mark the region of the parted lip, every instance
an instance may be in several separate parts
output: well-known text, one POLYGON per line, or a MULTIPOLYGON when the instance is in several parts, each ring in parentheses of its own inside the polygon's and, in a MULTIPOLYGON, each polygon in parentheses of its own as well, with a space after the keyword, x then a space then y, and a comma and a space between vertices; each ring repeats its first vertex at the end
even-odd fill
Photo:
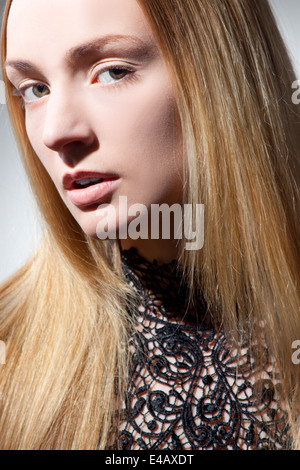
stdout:
POLYGON ((68 173, 63 176, 62 182, 64 189, 69 190, 77 189, 79 188, 75 186, 75 183, 81 180, 93 178, 103 179, 101 180, 106 181, 115 180, 119 178, 117 175, 113 174, 107 174, 98 172, 88 171, 80 171, 78 172, 72 173, 68 173))

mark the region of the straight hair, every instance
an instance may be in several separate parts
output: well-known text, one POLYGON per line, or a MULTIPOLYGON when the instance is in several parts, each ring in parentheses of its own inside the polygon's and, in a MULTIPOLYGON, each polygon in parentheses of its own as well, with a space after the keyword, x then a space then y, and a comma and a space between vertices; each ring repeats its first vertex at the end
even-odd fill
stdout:
MULTIPOLYGON (((190 300, 203 294, 216 329, 222 328, 233 342, 239 344, 246 338, 250 343, 262 336, 262 342, 267 348, 281 383, 281 399, 288 413, 294 448, 300 448, 299 415, 300 391, 300 367, 292 362, 292 342, 300 338, 299 292, 298 285, 300 267, 299 256, 299 111, 291 100, 291 88, 295 75, 286 49, 267 0, 138 0, 149 21, 166 60, 176 92, 185 150, 184 203, 205 205, 205 243, 201 252, 185 251, 181 245, 178 261, 190 292, 190 300)), ((26 133, 23 107, 19 97, 15 96, 5 73, 6 45, 6 27, 12 0, 8 0, 5 10, 1 41, 1 57, 9 112, 24 163, 44 221, 44 237, 34 256, 14 275, 0 289, 0 336, 6 345, 6 365, 1 369, 0 390, 2 401, 0 405, 0 449, 107 449, 114 441, 117 430, 118 415, 126 390, 126 380, 129 366, 128 339, 134 326, 134 319, 130 313, 134 298, 121 273, 119 248, 117 242, 94 240, 87 237, 64 205, 53 183, 31 146, 26 133)), ((263 357, 255 357, 263 365, 263 357)))

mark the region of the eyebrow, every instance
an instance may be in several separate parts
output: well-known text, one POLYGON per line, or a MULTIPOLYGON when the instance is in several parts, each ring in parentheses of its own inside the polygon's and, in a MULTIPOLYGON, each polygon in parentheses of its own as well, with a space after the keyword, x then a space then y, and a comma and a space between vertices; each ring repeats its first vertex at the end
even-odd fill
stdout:
MULTIPOLYGON (((149 44, 149 42, 145 42, 136 36, 128 35, 107 35, 73 47, 66 53, 65 60, 70 67, 74 67, 78 60, 94 52, 104 50, 105 46, 121 43, 129 46, 133 44, 135 53, 148 57, 153 54, 154 50, 157 50, 157 47, 149 44)), ((7 67, 12 67, 22 72, 27 72, 38 69, 34 64, 29 61, 19 60, 6 60, 4 65, 7 67)))
POLYGON ((133 45, 138 52, 142 52, 146 53, 149 48, 149 43, 146 43, 139 38, 135 36, 129 35, 108 35, 74 47, 69 50, 66 55, 66 61, 72 66, 80 57, 84 56, 90 52, 103 49, 108 45, 112 45, 120 43, 127 44, 128 46, 133 45))
POLYGON ((31 62, 22 60, 7 60, 4 65, 6 69, 6 67, 12 67, 17 69, 23 72, 26 72, 37 68, 31 62))

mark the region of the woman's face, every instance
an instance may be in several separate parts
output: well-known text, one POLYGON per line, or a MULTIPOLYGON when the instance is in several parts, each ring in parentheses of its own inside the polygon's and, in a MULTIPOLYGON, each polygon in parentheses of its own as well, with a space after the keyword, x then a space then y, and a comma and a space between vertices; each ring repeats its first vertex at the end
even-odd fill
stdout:
POLYGON ((22 94, 25 108, 27 133, 33 148, 54 182, 63 200, 84 231, 93 238, 97 236, 97 226, 101 212, 97 208, 103 204, 110 204, 117 215, 117 224, 128 224, 130 218, 127 212, 119 208, 119 196, 127 196, 127 207, 137 203, 142 204, 149 209, 151 204, 182 203, 182 141, 174 93, 166 65, 146 18, 136 0, 13 0, 8 20, 7 35, 7 74, 9 79, 22 94))

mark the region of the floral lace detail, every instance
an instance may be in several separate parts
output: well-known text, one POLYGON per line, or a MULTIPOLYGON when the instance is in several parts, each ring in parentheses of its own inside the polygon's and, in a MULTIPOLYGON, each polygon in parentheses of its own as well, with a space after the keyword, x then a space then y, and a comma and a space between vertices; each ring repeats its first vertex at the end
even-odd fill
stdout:
POLYGON ((139 296, 141 303, 138 309, 136 331, 131 340, 132 358, 132 368, 130 372, 127 397, 122 415, 117 447, 126 450, 149 449, 153 450, 242 449, 280 449, 289 448, 288 430, 286 413, 279 406, 280 385, 271 367, 265 350, 266 363, 263 371, 256 370, 254 356, 248 347, 243 347, 240 355, 230 346, 223 333, 215 331, 206 314, 205 302, 201 299, 194 305, 186 306, 187 291, 176 271, 176 262, 161 266, 156 263, 150 263, 140 257, 134 248, 122 253, 122 262, 124 274, 139 296))

